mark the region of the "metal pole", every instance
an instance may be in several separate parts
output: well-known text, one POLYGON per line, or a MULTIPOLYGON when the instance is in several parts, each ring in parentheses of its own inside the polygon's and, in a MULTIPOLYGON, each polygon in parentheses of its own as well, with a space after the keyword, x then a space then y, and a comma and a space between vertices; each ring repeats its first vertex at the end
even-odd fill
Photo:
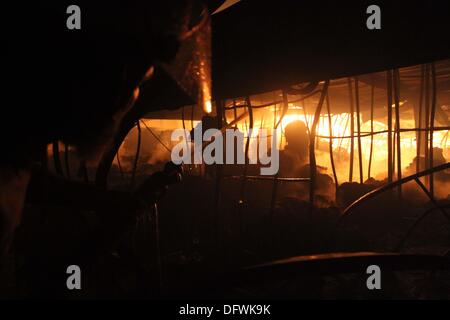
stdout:
POLYGON ((358 148, 359 166, 360 184, 364 184, 363 169, 362 146, 361 139, 361 132, 360 113, 360 109, 359 88, 359 82, 357 76, 355 79, 355 98, 356 104, 357 124, 357 129, 358 131, 357 136, 358 148))
POLYGON ((387 81, 387 105, 388 127, 388 142, 387 140, 388 148, 388 183, 392 183, 393 179, 393 161, 392 134, 392 73, 389 69, 386 73, 387 81))
POLYGON ((370 121, 371 134, 370 151, 369 157, 368 172, 368 179, 372 178, 371 177, 371 170, 373 154, 374 131, 374 124, 373 120, 374 116, 374 86, 372 82, 371 87, 371 102, 370 121))
MULTIPOLYGON (((401 157, 401 146, 400 123, 400 74, 398 69, 394 69, 394 82, 393 80, 394 87, 395 109, 395 115, 396 119, 395 121, 396 125, 395 125, 397 144, 397 180, 402 180, 401 157)), ((400 198, 402 194, 402 186, 400 185, 398 189, 399 193, 400 198)))
MULTIPOLYGON (((237 118, 237 111, 236 104, 236 100, 233 100, 233 108, 234 120, 238 119, 237 118)), ((236 122, 235 129, 239 128, 237 126, 237 124, 236 122)))
MULTIPOLYGON (((421 65, 421 72, 420 87, 419 108, 418 117, 418 121, 419 129, 423 128, 422 127, 423 117, 423 107, 424 89, 425 81, 424 83, 425 74, 425 70, 424 65, 421 65)), ((417 142, 416 147, 417 151, 416 156, 416 172, 419 172, 421 168, 420 164, 421 152, 422 137, 423 135, 421 131, 418 131, 417 135, 417 142)))
POLYGON ((351 134, 350 132, 351 137, 350 144, 350 161, 349 178, 349 182, 353 182, 353 172, 354 152, 354 102, 353 97, 352 82, 351 78, 348 78, 348 84, 350 103, 350 128, 351 134))
MULTIPOLYGON (((277 172, 273 178, 272 194, 270 207, 269 216, 271 219, 273 216, 276 202, 278 190, 278 182, 279 172, 277 172)), ((287 110, 288 106, 288 97, 287 92, 283 90, 282 94, 283 100, 283 109, 287 110)), ((274 133, 278 128, 278 124, 281 123, 281 117, 279 122, 274 121, 274 133)), ((275 120, 276 118, 276 106, 275 104, 274 115, 275 120)), ((281 146, 281 138, 280 140, 280 148, 281 146)), ((280 116, 283 117, 283 115, 280 116)))
MULTIPOLYGON (((426 65, 425 86, 425 128, 426 132, 424 136, 425 140, 424 144, 425 148, 424 153, 425 161, 425 169, 429 169, 429 141, 430 119, 430 69, 428 64, 426 65)), ((430 181, 429 176, 425 177, 426 184, 429 188, 430 184, 430 181)))
POLYGON ((324 100, 328 93, 329 81, 330 80, 326 80, 323 86, 321 95, 314 117, 313 123, 311 129, 310 141, 309 146, 310 170, 310 191, 309 200, 312 208, 314 204, 315 193, 316 179, 317 171, 315 153, 315 144, 314 144, 316 136, 316 131, 317 125, 320 119, 320 116, 324 100))
MULTIPOLYGON (((431 91, 432 97, 431 113, 430 128, 430 153, 429 166, 431 169, 434 165, 434 155, 433 151, 434 147, 433 142, 434 144, 434 137, 433 139, 434 132, 435 116, 437 104, 437 92, 436 75, 435 64, 431 62, 431 73, 432 93, 431 91)), ((430 176, 430 192, 433 197, 434 195, 434 176, 433 172, 430 176)))
POLYGON ((329 127, 329 133, 330 137, 329 142, 329 148, 331 167, 332 167, 333 175, 335 183, 336 192, 337 194, 338 185, 339 187, 338 180, 335 165, 333 153, 333 137, 332 122, 331 115, 329 98, 329 94, 327 94, 326 99, 329 127))

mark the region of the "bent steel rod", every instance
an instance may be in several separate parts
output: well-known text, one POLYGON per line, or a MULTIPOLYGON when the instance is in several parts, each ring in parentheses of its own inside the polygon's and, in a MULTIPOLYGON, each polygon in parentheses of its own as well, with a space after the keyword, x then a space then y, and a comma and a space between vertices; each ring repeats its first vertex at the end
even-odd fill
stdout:
MULTIPOLYGON (((272 193, 270 206, 269 213, 269 217, 272 218, 274 213, 277 196, 278 190, 278 182, 279 172, 277 172, 272 179, 273 179, 272 193)), ((282 112, 280 116, 280 120, 278 122, 274 122, 274 133, 276 133, 276 131, 288 109, 288 103, 289 105, 287 92, 283 90, 282 92, 283 100, 283 108, 286 112, 282 112)), ((274 121, 276 121, 276 108, 275 106, 274 113, 274 121)), ((281 138, 280 140, 280 148, 281 146, 281 138)), ((274 153, 274 150, 270 151, 274 153)))
MULTIPOLYGON (((430 125, 430 129, 429 133, 430 137, 429 167, 434 167, 434 155, 433 151, 434 147, 434 127, 436 110, 437 100, 437 92, 436 75, 435 64, 431 62, 431 84, 432 82, 431 89, 432 99, 431 108, 430 125)), ((432 173, 430 176, 430 192, 434 197, 434 176, 432 173)))
POLYGON ((155 139, 162 145, 167 152, 171 153, 171 151, 169 147, 163 143, 161 139, 153 132, 153 130, 146 125, 144 121, 142 121, 142 123, 144 126, 155 139))
MULTIPOLYGON (((282 104, 283 104, 283 100, 277 100, 272 102, 260 105, 256 105, 252 106, 252 109, 259 109, 269 107, 273 105, 282 104)), ((300 98, 290 101, 290 103, 294 103, 301 102, 315 95, 321 91, 317 90, 300 98)), ((235 108, 239 109, 242 108, 247 108, 248 106, 246 103, 235 106, 233 105, 225 107, 225 110, 230 110, 235 108)))
POLYGON ((359 168, 360 184, 363 184, 364 180, 363 173, 363 163, 362 152, 361 133, 361 129, 360 108, 359 87, 359 81, 357 77, 355 79, 355 97, 356 105, 357 127, 357 138, 358 148, 359 168))
MULTIPOLYGON (((424 149, 424 154, 425 162, 424 160, 425 169, 429 169, 429 141, 430 119, 430 71, 428 63, 426 66, 425 77, 425 127, 427 134, 424 135, 424 145, 425 151, 424 149)), ((429 176, 427 176, 426 178, 425 176, 426 185, 430 186, 429 185, 429 176)))
POLYGON ((444 210, 450 207, 449 203, 448 205, 444 205, 435 207, 429 209, 418 218, 414 223, 408 230, 400 241, 398 245, 396 246, 395 251, 399 251, 403 248, 406 243, 406 242, 415 230, 420 223, 429 215, 435 211, 438 210, 444 210))
POLYGON ((349 178, 349 182, 353 182, 353 172, 354 152, 354 122, 354 102, 353 97, 352 82, 351 78, 348 78, 348 85, 350 104, 350 134, 352 138, 351 137, 350 144, 350 159, 349 178))
POLYGON ((371 170, 373 154, 374 134, 374 88, 375 88, 373 84, 371 84, 371 100, 370 119, 370 126, 371 130, 370 135, 371 138, 370 145, 369 161, 368 165, 368 179, 372 178, 371 177, 371 170))
MULTIPOLYGON (((237 118, 237 111, 236 100, 233 100, 233 104, 232 106, 234 118, 235 121, 237 118)), ((237 125, 236 124, 235 129, 237 129, 237 125)))
POLYGON ((186 149, 189 150, 188 140, 186 131, 185 116, 185 108, 183 105, 182 110, 182 126, 183 128, 185 141, 186 145, 186 149))
MULTIPOLYGON (((430 192, 420 180, 419 178, 416 178, 415 181, 427 196, 436 208, 437 207, 440 206, 439 205, 432 194, 430 192)), ((447 212, 443 209, 441 209, 442 214, 447 217, 448 220, 450 220, 450 217, 447 212)))
POLYGON ((388 147, 388 181, 390 184, 393 180, 393 164, 392 131, 392 73, 389 69, 386 73, 387 83, 387 101, 388 133, 388 139, 387 143, 388 147))
POLYGON ((302 109, 306 125, 307 129, 307 134, 310 135, 310 129, 309 122, 307 114, 305 102, 303 100, 302 105, 302 109))
POLYGON ((309 147, 310 169, 310 191, 309 200, 312 208, 314 204, 315 191, 317 170, 315 152, 315 148, 316 130, 318 122, 319 122, 323 104, 326 97, 328 93, 328 89, 330 81, 326 80, 323 86, 322 91, 318 105, 316 109, 313 122, 311 127, 311 131, 309 147))
POLYGON ((337 194, 338 185, 339 187, 338 180, 335 165, 333 153, 333 141, 332 136, 333 138, 332 124, 330 106, 329 98, 329 94, 327 94, 326 99, 329 127, 329 135, 330 133, 329 142, 329 146, 330 160, 334 179, 335 183, 335 190, 337 194))
MULTIPOLYGON (((344 128, 343 133, 345 136, 345 134, 348 127, 349 117, 348 114, 345 118, 345 124, 344 128)), ((338 150, 340 150, 342 146, 343 140, 344 142, 344 136, 343 136, 339 137, 336 137, 336 139, 340 139, 339 146, 338 145, 338 150)))
MULTIPOLYGON (((416 128, 412 128, 410 129, 400 129, 399 131, 403 133, 404 132, 426 132, 431 130, 432 129, 416 128)), ((380 131, 376 131, 372 133, 369 132, 365 132, 361 133, 361 137, 367 137, 369 136, 383 134, 388 133, 388 130, 384 130, 380 131)), ((350 136, 333 136, 332 139, 348 139, 355 138, 358 136, 356 135, 352 136, 348 135, 350 136)), ((439 131, 446 131, 450 130, 450 127, 434 127, 433 132, 439 131)), ((316 137, 325 139, 329 139, 329 136, 317 135, 316 136, 316 137)))
MULTIPOLYGON (((425 83, 424 80, 425 74, 425 70, 424 65, 421 65, 420 93, 419 100, 418 124, 420 129, 422 128, 423 116, 423 107, 424 91, 424 87, 425 83)), ((422 135, 423 135, 421 131, 416 132, 417 139, 417 143, 416 150, 417 150, 416 157, 416 172, 419 172, 421 168, 420 165, 421 149, 422 139, 422 135)))
MULTIPOLYGON (((277 181, 284 182, 309 182, 310 178, 287 177, 286 177, 277 177, 275 178, 277 181)), ((265 181, 273 181, 275 177, 265 176, 251 176, 247 175, 245 178, 246 180, 265 181)), ((242 176, 225 176, 222 178, 227 179, 242 179, 242 176)))
MULTIPOLYGON (((401 180, 402 176, 401 161, 401 146, 400 123, 400 75, 398 69, 394 69, 393 76, 394 97, 395 109, 395 131, 396 135, 397 153, 397 180, 401 180)), ((400 184, 398 190, 399 194, 400 199, 402 195, 402 187, 400 184)))
POLYGON ((410 176, 403 178, 402 179, 388 184, 380 187, 366 194, 355 201, 351 204, 344 210, 342 215, 337 224, 340 225, 345 218, 356 208, 366 201, 373 198, 378 195, 386 191, 397 187, 400 185, 411 181, 428 175, 432 173, 441 171, 450 168, 450 162, 443 164, 430 169, 428 169, 410 176))

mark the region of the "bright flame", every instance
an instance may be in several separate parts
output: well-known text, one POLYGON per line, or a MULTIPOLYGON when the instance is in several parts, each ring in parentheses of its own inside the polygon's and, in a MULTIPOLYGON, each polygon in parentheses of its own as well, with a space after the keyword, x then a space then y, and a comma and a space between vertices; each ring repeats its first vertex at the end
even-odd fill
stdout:
POLYGON ((211 100, 206 100, 204 103, 204 112, 208 114, 212 112, 212 105, 211 100))
MULTIPOLYGON (((373 136, 372 156, 370 152, 372 143, 370 135, 371 129, 371 121, 364 121, 361 117, 361 140, 364 180, 367 180, 369 159, 371 159, 371 176, 381 180, 387 176, 388 145, 387 140, 388 136, 387 131, 386 119, 378 119, 373 121, 373 132, 383 132, 373 136)), ((350 112, 340 114, 331 114, 332 142, 333 154, 337 169, 340 182, 348 181, 349 175, 349 162, 351 147, 351 139, 347 137, 351 136, 350 112)), ((316 130, 317 137, 316 154, 318 164, 328 168, 331 174, 331 165, 329 151, 329 139, 330 133, 328 115, 321 115, 316 130)), ((287 125, 298 120, 304 122, 310 130, 315 115, 302 113, 302 108, 291 109, 284 117, 278 129, 277 140, 282 150, 287 145, 283 134, 287 125)), ((417 154, 416 143, 416 132, 401 132, 401 162, 403 171, 412 163, 417 154)), ((254 123, 251 141, 256 140, 256 134, 260 128, 270 129, 281 119, 278 114, 275 120, 272 112, 262 111, 254 116, 254 123)), ((434 131, 434 147, 442 148, 444 157, 450 156, 450 144, 448 140, 448 131, 434 131)), ((358 139, 355 132, 354 145, 354 172, 353 177, 354 181, 359 181, 358 139)), ((413 115, 408 116, 402 116, 401 123, 401 128, 415 128, 413 115)), ((247 119, 239 123, 237 127, 247 137, 249 124, 247 119)), ((230 111, 227 115, 228 121, 233 121, 234 115, 230 111)), ((354 130, 357 131, 357 116, 355 112, 354 117, 354 130)), ((250 158, 257 155, 249 154, 250 158)))

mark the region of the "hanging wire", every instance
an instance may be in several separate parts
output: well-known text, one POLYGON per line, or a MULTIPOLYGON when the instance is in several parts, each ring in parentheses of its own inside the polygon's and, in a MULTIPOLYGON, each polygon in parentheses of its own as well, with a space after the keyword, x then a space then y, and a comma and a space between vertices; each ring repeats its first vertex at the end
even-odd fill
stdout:
POLYGON ((333 153, 333 141, 332 136, 333 138, 332 121, 330 108, 329 93, 327 93, 326 100, 328 117, 329 127, 329 133, 330 137, 329 142, 329 146, 330 160, 332 168, 333 175, 335 183, 336 193, 337 194, 338 187, 339 185, 336 171, 333 153))
POLYGON ((151 128, 148 127, 144 121, 142 121, 142 123, 144 126, 152 135, 164 148, 168 153, 171 153, 171 151, 169 147, 165 144, 164 143, 151 129, 151 128))
POLYGON ((131 179, 130 184, 130 188, 131 190, 134 186, 137 169, 141 146, 141 129, 140 122, 139 119, 136 123, 136 125, 138 133, 138 140, 137 144, 136 153, 133 166, 131 179))

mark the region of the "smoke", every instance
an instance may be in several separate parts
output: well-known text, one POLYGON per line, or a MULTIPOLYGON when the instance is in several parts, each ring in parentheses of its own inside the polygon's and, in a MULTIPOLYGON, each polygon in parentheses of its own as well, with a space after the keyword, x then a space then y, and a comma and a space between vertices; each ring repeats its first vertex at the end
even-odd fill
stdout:
MULTIPOLYGON (((333 150, 333 157, 337 178, 340 185, 345 182, 349 182, 350 156, 348 150, 333 150)), ((434 194, 437 199, 448 199, 450 196, 450 173, 445 172, 439 172, 434 174, 434 194)), ((373 156, 371 166, 371 175, 372 183, 377 181, 381 183, 386 183, 388 175, 387 170, 387 158, 373 156)), ((406 149, 402 156, 402 177, 406 177, 416 173, 416 166, 415 147, 413 151, 406 149)), ((330 154, 328 150, 324 150, 324 142, 319 144, 319 148, 316 152, 316 160, 318 165, 325 168, 325 173, 333 177, 330 154)), ((410 191, 412 198, 420 194, 419 198, 427 199, 423 192, 416 183, 409 183, 404 186, 405 191, 410 191)), ((356 148, 353 163, 353 182, 360 182, 359 165, 358 153, 356 148)), ((448 162, 448 160, 442 156, 446 153, 439 148, 435 148, 435 154, 440 154, 439 158, 435 155, 435 166, 448 162)), ((367 183, 369 178, 368 173, 368 169, 369 159, 363 157, 363 182, 367 183)), ((421 158, 421 170, 424 170, 425 164, 423 158, 421 158)), ((394 180, 398 179, 396 170, 394 173, 394 180)), ((426 182, 425 177, 421 181, 426 182)), ((380 151, 374 150, 375 154, 380 151)))
MULTIPOLYGON (((169 122, 162 124, 160 120, 152 120, 153 127, 149 126, 153 134, 143 125, 141 129, 141 150, 138 165, 138 170, 146 166, 150 167, 170 161, 170 153, 166 148, 172 149, 175 143, 171 141, 171 133, 179 124, 169 122)), ((387 178, 387 134, 376 135, 372 143, 371 137, 361 137, 362 153, 362 181, 367 182, 370 178, 372 183, 385 183, 387 178), (370 176, 369 173, 369 162, 370 164, 370 176)), ((350 181, 350 139, 339 139, 333 139, 333 157, 336 174, 339 185, 350 181)), ((404 177, 416 173, 416 142, 414 133, 402 133, 402 150, 401 154, 402 176, 404 177)), ((334 177, 331 163, 329 139, 319 138, 316 142, 316 162, 319 167, 319 173, 328 175, 333 186, 329 190, 329 197, 334 200, 334 177)), ((133 167, 137 145, 137 131, 134 127, 125 140, 119 151, 121 164, 124 171, 130 172, 133 167)), ((440 173, 435 175, 435 196, 440 199, 447 198, 449 194, 448 189, 450 182, 450 174, 440 173)), ((354 142, 353 169, 352 181, 360 183, 360 165, 357 138, 354 142)), ((435 165, 447 162, 450 151, 446 142, 439 150, 439 156, 435 156, 435 165)), ((329 133, 324 120, 318 134, 326 137, 329 133)), ((376 122, 376 130, 381 131, 385 128, 382 123, 376 122)), ((285 149, 285 136, 281 135, 281 150, 285 149)), ((437 142, 442 141, 441 136, 446 133, 435 133, 437 142)), ((244 123, 239 129, 246 134, 248 129, 244 123)), ((406 126, 413 125, 406 119, 402 121, 406 126)), ((258 155, 250 153, 249 155, 252 159, 258 155)), ((362 128, 366 130, 367 123, 363 123, 362 128)), ((414 183, 412 190, 418 189, 414 183)), ((394 180, 398 174, 394 172, 394 180)), ((266 124, 271 124, 271 121, 266 121, 266 124)), ((255 131, 260 127, 256 125, 255 131)), ((420 167, 423 171, 424 164, 420 167)), ((343 128, 341 134, 345 134, 343 128)))
MULTIPOLYGON (((142 169, 143 166, 156 166, 170 161, 170 154, 166 148, 172 149, 172 143, 170 139, 170 135, 171 131, 154 129, 155 128, 148 128, 153 131, 153 135, 145 126, 141 125, 141 137, 140 154, 138 162, 138 169, 142 169)), ((129 133, 122 144, 119 150, 120 163, 122 168, 125 172, 130 172, 132 169, 134 164, 138 142, 138 131, 135 126, 129 133)), ((113 163, 118 166, 117 158, 116 158, 113 163)))

